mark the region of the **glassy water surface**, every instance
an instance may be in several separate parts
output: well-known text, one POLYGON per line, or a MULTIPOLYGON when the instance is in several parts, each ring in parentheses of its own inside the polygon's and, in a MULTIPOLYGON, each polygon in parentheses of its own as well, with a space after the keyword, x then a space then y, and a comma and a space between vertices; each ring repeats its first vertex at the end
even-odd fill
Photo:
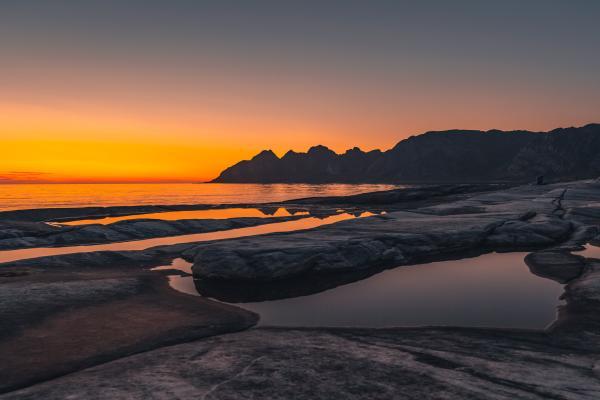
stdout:
MULTIPOLYGON (((260 314, 260 326, 338 326, 369 327, 422 326, 426 325, 542 329, 554 321, 563 287, 554 281, 533 275, 523 261, 527 253, 490 253, 479 257, 400 267, 379 273, 365 279, 326 290, 319 293, 277 300, 254 302, 236 302, 232 304, 260 314)), ((174 289, 193 295, 200 295, 191 276, 173 276, 168 277, 174 289)), ((178 267, 189 268, 190 264, 178 260, 178 267)))
POLYGON ((349 195, 373 191, 387 190, 404 186, 379 184, 211 184, 207 183, 197 184, 188 184, 0 184, 0 210, 63 207, 107 206, 166 204, 225 204, 275 202, 305 197, 349 195))
POLYGON ((349 219, 374 215, 368 211, 357 215, 342 213, 323 218, 309 217, 291 221, 277 222, 256 226, 211 232, 164 237, 131 241, 92 245, 67 246, 65 247, 29 248, 13 250, 0 251, 0 263, 39 257, 98 251, 117 251, 142 250, 158 246, 226 239, 280 232, 285 232, 308 229, 349 219))
POLYGON ((156 213, 138 214, 114 217, 109 217, 61 222, 58 224, 62 225, 73 226, 91 224, 99 224, 106 225, 121 221, 141 219, 155 219, 172 221, 186 219, 218 219, 241 218, 253 217, 258 218, 280 217, 296 215, 309 215, 308 211, 291 212, 284 208, 261 209, 257 208, 224 208, 220 209, 195 210, 191 211, 177 211, 156 213))
POLYGON ((585 246, 585 250, 576 252, 573 253, 587 258, 589 258, 600 259, 600 246, 598 246, 590 244, 586 244, 585 246))

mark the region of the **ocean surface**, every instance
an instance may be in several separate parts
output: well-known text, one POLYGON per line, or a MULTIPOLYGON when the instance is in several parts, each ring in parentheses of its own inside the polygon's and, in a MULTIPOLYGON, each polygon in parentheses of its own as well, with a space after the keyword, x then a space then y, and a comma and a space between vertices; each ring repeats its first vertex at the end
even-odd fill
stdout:
POLYGON ((229 184, 191 184, 0 184, 0 210, 64 207, 107 206, 162 204, 225 204, 273 202, 306 197, 348 195, 404 187, 399 185, 371 184, 229 184))

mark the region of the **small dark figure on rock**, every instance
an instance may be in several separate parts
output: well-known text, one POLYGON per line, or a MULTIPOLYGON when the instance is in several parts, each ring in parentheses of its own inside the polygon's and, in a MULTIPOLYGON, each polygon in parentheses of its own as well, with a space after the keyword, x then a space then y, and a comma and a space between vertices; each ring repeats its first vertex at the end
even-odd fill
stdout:
POLYGON ((545 176, 541 175, 537 177, 536 182, 537 185, 544 185, 544 177, 545 176))

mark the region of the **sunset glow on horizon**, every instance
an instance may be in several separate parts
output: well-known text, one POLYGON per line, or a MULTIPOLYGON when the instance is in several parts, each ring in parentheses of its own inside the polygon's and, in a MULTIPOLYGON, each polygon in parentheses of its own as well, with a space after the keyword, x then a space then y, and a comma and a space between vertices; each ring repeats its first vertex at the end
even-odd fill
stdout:
POLYGON ((44 3, 8 0, 0 9, 0 88, 0 136, 1 142, 0 183, 47 182, 198 182, 214 179, 222 169, 269 148, 281 156, 288 150, 303 151, 320 143, 339 153, 358 145, 362 150, 387 149, 408 136, 432 130, 461 129, 527 129, 536 131, 599 122, 600 86, 600 27, 595 23, 599 2, 532 2, 526 5, 514 0, 483 7, 476 1, 441 2, 434 8, 398 2, 331 2, 318 7, 280 2, 211 4, 189 1, 56 1, 44 3))

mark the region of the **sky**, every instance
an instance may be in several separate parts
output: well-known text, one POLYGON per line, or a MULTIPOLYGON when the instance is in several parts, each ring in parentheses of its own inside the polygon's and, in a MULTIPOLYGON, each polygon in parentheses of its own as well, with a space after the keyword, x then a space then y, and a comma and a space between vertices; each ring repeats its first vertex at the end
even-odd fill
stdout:
POLYGON ((403 138, 431 130, 462 129, 516 129, 545 130, 600 121, 600 0, 579 0, 329 1, 77 0, 0 0, 0 182, 70 182, 203 181, 215 178, 222 169, 268 148, 282 155, 288 150, 302 151, 321 143, 340 153, 357 145, 365 150, 389 148, 403 138))

